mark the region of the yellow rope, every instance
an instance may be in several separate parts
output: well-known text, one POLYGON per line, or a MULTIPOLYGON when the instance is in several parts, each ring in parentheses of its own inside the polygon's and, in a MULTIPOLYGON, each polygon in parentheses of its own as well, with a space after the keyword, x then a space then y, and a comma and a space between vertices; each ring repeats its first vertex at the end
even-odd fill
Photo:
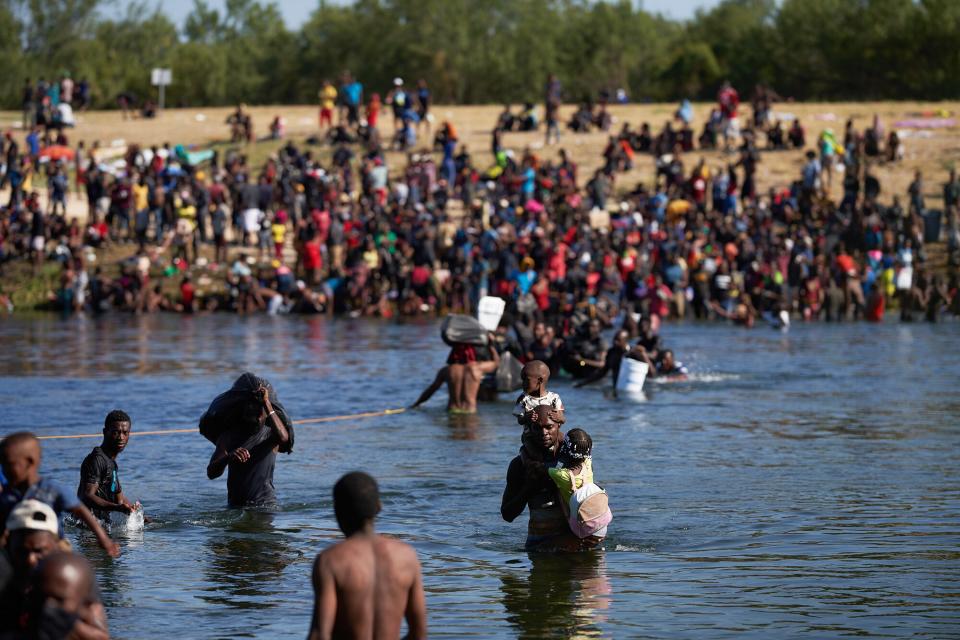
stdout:
MULTIPOLYGON (((360 419, 404 413, 406 408, 388 409, 381 411, 303 419, 291 421, 295 425, 315 424, 355 419, 360 419)), ((157 435, 193 433, 199 433, 198 429, 192 428, 157 430, 149 431, 132 431, 130 436, 157 435)), ((92 434, 49 435, 37 436, 40 440, 95 438, 102 438, 102 432, 92 434)))

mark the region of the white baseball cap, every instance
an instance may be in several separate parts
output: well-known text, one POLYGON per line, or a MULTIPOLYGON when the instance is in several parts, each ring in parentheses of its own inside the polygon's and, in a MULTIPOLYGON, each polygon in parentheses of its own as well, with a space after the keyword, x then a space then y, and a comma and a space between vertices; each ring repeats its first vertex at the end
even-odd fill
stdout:
POLYGON ((56 514, 50 506, 38 500, 28 499, 20 502, 12 511, 6 520, 6 528, 10 531, 24 530, 45 531, 59 537, 59 522, 56 514))

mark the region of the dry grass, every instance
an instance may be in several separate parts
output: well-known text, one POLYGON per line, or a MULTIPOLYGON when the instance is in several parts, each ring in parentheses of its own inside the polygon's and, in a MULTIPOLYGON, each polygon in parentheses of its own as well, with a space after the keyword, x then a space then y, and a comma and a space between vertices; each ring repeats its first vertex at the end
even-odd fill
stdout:
MULTIPOLYGON (((159 118, 148 120, 122 120, 120 113, 103 111, 78 114, 78 126, 69 133, 71 143, 99 141, 102 146, 135 142, 144 145, 165 143, 227 146, 228 129, 224 122, 232 108, 167 109, 159 118)), ((960 159, 960 128, 930 130, 930 137, 916 137, 915 132, 907 132, 904 161, 894 164, 882 164, 875 170, 883 186, 882 198, 905 193, 915 170, 923 170, 929 195, 938 198, 948 167, 960 159)), ((883 102, 879 103, 814 103, 777 105, 777 112, 796 114, 806 127, 808 143, 812 143, 823 128, 832 128, 840 138, 846 119, 852 117, 858 129, 864 129, 878 113, 886 130, 912 112, 939 111, 960 112, 960 102, 926 103, 883 102)), ((447 118, 456 126, 461 142, 467 144, 478 167, 483 168, 492 162, 490 151, 490 130, 502 107, 489 106, 434 106, 436 124, 447 118)), ((519 152, 528 147, 544 157, 554 157, 561 146, 567 149, 585 176, 601 165, 608 134, 597 132, 586 134, 563 133, 560 145, 542 149, 543 133, 510 133, 504 137, 504 145, 519 152)), ((317 133, 317 108, 312 106, 267 106, 251 108, 257 135, 265 135, 272 117, 279 114, 285 117, 288 136, 298 141, 317 133)), ((804 156, 799 150, 763 153, 757 176, 758 189, 762 192, 771 187, 786 186, 799 175, 804 156)), ((626 121, 635 127, 646 120, 656 133, 672 116, 676 104, 617 105, 610 109, 615 119, 614 132, 626 121)), ((632 188, 638 181, 651 182, 654 170, 652 157, 639 156, 632 171, 618 178, 618 188, 632 188)), ((702 155, 713 168, 727 162, 730 158, 719 152, 695 152, 687 155, 687 162, 691 167, 702 155)), ((259 162, 279 146, 277 142, 259 142, 246 148, 253 162, 259 162)), ((383 137, 388 140, 393 128, 392 115, 385 109, 378 124, 383 137)), ((698 133, 712 105, 696 104, 694 129, 698 133)), ((20 118, 18 113, 0 112, 0 127, 7 128, 20 118)), ((399 154, 390 154, 390 164, 395 170, 403 165, 399 154)), ((571 104, 562 110, 562 120, 566 120, 575 107, 571 104)), ((834 185, 835 197, 842 195, 838 179, 834 185)), ((424 134, 420 141, 425 147, 430 141, 424 134)), ((84 207, 71 207, 80 215, 84 207)))

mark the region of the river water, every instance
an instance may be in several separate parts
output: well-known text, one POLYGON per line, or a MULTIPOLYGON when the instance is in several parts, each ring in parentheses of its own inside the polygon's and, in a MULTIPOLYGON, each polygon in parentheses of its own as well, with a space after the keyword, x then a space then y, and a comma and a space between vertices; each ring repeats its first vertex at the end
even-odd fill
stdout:
MULTIPOLYGON (((960 324, 797 325, 789 333, 695 324, 666 326, 664 339, 693 373, 688 383, 649 383, 645 398, 609 399, 601 387, 576 390, 563 378, 552 383, 567 405, 568 427, 581 426, 593 435, 596 480, 607 488, 615 515, 604 552, 574 556, 530 555, 523 551, 526 515, 509 525, 498 516, 505 471, 520 442, 510 397, 482 405, 477 417, 447 417, 443 390, 425 408, 400 415, 299 427, 295 453, 278 458, 276 481, 282 506, 275 514, 226 509, 225 481, 207 481, 204 468, 213 448, 198 434, 134 437, 119 460, 123 485, 156 521, 141 534, 121 538, 123 557, 108 560, 85 532, 68 534, 95 562, 115 638, 305 637, 311 613, 310 567, 317 552, 338 538, 331 501, 331 485, 343 472, 363 468, 379 480, 385 506, 378 527, 415 545, 423 565, 432 637, 464 638, 683 637, 957 637, 960 632, 960 364, 960 324)), ((193 427, 210 400, 245 369, 269 377, 294 419, 401 407, 413 401, 446 357, 436 323, 397 324, 301 317, 164 316, 60 319, 52 316, 7 319, 0 323, 0 399, 7 412, 6 430, 29 428, 41 434, 97 432, 107 411, 119 407, 132 414, 135 430, 193 427)), ((43 473, 74 489, 82 460, 97 439, 45 441, 43 473)))

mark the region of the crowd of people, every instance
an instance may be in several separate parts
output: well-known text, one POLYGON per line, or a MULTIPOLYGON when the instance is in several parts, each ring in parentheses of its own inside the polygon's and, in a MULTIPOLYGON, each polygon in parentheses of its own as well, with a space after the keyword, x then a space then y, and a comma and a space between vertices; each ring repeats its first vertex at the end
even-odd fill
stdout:
MULTIPOLYGON (((63 269, 53 305, 69 311, 197 311, 212 310, 323 313, 390 317, 448 310, 469 313, 484 294, 507 299, 512 317, 547 324, 563 339, 586 327, 587 318, 612 327, 618 318, 637 313, 657 326, 665 318, 717 319, 751 326, 757 321, 879 319, 894 304, 905 320, 923 316, 934 322, 946 308, 956 311, 956 281, 925 268, 925 231, 931 212, 924 200, 923 176, 918 173, 905 198, 884 192, 873 167, 891 149, 877 121, 861 133, 849 122, 842 143, 828 129, 817 139, 797 180, 759 194, 755 175, 766 149, 808 145, 798 120, 785 135, 770 106, 777 97, 770 89, 757 88, 751 117, 744 117, 736 90, 726 84, 698 142, 702 148, 727 146, 730 160, 717 167, 688 157, 694 146, 687 104, 655 136, 647 122, 634 130, 628 122, 608 141, 601 168, 585 177, 565 149, 553 160, 529 148, 517 154, 504 145, 504 134, 536 116, 501 115, 492 132, 493 164, 478 167, 450 121, 438 124, 433 147, 414 151, 417 132, 432 121, 429 90, 425 80, 409 91, 398 77, 382 103, 392 110, 395 135, 382 140, 376 121, 381 104, 378 93, 365 100, 363 85, 346 73, 338 89, 327 81, 320 92, 320 118, 331 152, 323 161, 315 148, 289 141, 259 167, 249 163, 244 146, 198 161, 178 148, 129 146, 120 163, 105 161, 100 148, 70 147, 65 133, 31 128, 22 143, 9 131, 2 141, 3 183, 11 193, 0 211, 0 262, 57 260, 63 269), (657 173, 651 184, 625 185, 620 176, 649 153, 657 173), (94 259, 95 251, 111 245, 132 246, 117 272, 94 259), (74 188, 88 202, 86 223, 65 215, 65 201, 74 188), (842 179, 844 198, 836 203, 829 196, 833 180, 842 179), (405 149, 405 163, 390 165, 390 149, 405 149), (47 153, 53 147, 71 149, 70 159, 47 153), (47 206, 38 196, 47 187, 47 206)), ((952 171, 944 186, 942 215, 951 252, 958 251, 957 210, 960 184, 952 171)), ((556 143, 562 88, 553 76, 546 83, 544 125, 556 143)), ((241 106, 230 118, 234 138, 252 140, 252 120, 241 106)), ((605 128, 605 101, 600 101, 600 118, 585 106, 575 118, 605 128)))
MULTIPOLYGON (((23 430, 0 439, 0 596, 0 635, 6 638, 29 638, 102 640, 110 637, 107 615, 92 566, 65 537, 65 525, 90 529, 105 552, 116 559, 122 549, 107 533, 115 515, 126 516, 143 510, 139 501, 132 501, 121 483, 118 459, 125 450, 134 427, 132 418, 123 410, 113 410, 105 417, 101 442, 80 462, 78 490, 72 492, 42 475, 42 444, 34 434, 23 430)), ((405 619, 410 638, 425 638, 427 633, 426 600, 417 552, 407 543, 375 533, 375 520, 381 509, 378 484, 369 474, 354 471, 343 475, 333 487, 333 512, 346 539, 323 550, 314 561, 312 579, 315 595, 309 638, 397 636, 405 619)), ((584 429, 559 430, 566 421, 564 405, 558 394, 547 389, 550 371, 546 363, 533 359, 522 368, 522 391, 512 412, 521 428, 519 454, 510 462, 500 515, 510 523, 529 510, 526 549, 573 552, 595 549, 602 545, 613 517, 605 491, 594 483, 593 440, 584 429)), ((274 471, 277 453, 292 453, 294 437, 290 420, 270 383, 245 372, 227 393, 219 396, 200 420, 200 433, 216 443, 206 471, 211 480, 227 473, 227 503, 237 509, 276 509, 274 471)))
MULTIPOLYGON (((111 557, 120 557, 120 546, 105 533, 113 513, 130 514, 142 508, 128 499, 120 483, 117 459, 126 447, 133 425, 129 414, 115 409, 104 420, 103 439, 80 464, 78 490, 74 493, 40 475, 42 449, 40 441, 30 432, 13 432, 0 441, 0 555, 0 636, 14 640, 108 640, 110 636, 107 615, 92 565, 65 537, 65 514, 72 513, 95 534, 102 547, 111 557)), ((333 486, 334 513, 346 539, 325 549, 314 562, 313 581, 316 597, 309 638, 399 636, 402 621, 406 619, 409 638, 426 638, 426 604, 419 561, 411 545, 375 533, 374 522, 381 508, 377 482, 365 472, 350 472, 333 486)), ((229 466, 228 489, 232 505, 241 508, 268 508, 276 503, 273 491, 273 460, 287 435, 263 392, 249 417, 250 434, 262 429, 268 434, 254 445, 240 441, 221 454, 220 442, 211 462, 221 473, 229 466), (256 457, 270 460, 266 470, 256 457)))

